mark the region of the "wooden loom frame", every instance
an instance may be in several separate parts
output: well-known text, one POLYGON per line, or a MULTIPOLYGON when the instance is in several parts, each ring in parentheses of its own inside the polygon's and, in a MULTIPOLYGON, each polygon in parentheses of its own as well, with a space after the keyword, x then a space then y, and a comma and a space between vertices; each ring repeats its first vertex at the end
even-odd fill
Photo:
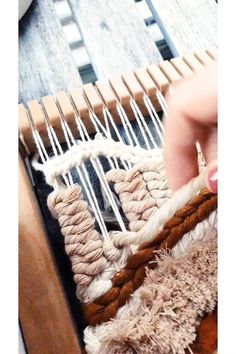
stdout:
MULTIPOLYGON (((27 347, 29 353, 61 353, 78 354, 83 352, 78 340, 76 332, 70 312, 56 268, 54 259, 48 243, 44 225, 24 162, 24 153, 20 154, 19 161, 19 297, 20 319, 27 347)), ((134 72, 110 80, 110 87, 107 83, 97 82, 95 87, 90 84, 84 85, 83 94, 77 89, 69 92, 76 108, 86 120, 89 106, 99 117, 104 104, 112 111, 117 99, 127 110, 130 97, 138 100, 144 91, 151 98, 158 88, 164 95, 169 85, 200 70, 212 60, 216 60, 216 53, 213 49, 198 53, 187 55, 182 58, 175 58, 144 69, 139 69, 134 72)), ((43 112, 39 103, 35 100, 28 103, 28 109, 45 144, 48 145, 47 133, 43 119, 43 112)), ((19 108, 20 118, 19 129, 30 152, 35 150, 30 127, 27 120, 25 107, 20 103, 19 108)), ((66 119, 71 126, 73 132, 75 125, 73 125, 74 113, 68 105, 68 97, 66 93, 62 92, 57 95, 57 100, 66 119)), ((58 116, 52 108, 53 97, 48 96, 42 100, 52 125, 58 134, 58 116)))

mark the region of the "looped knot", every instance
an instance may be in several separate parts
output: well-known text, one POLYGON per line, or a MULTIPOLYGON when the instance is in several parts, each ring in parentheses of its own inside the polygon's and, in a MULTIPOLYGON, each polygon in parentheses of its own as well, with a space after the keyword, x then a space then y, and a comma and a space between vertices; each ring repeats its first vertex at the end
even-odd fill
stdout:
POLYGON ((112 239, 107 239, 103 241, 103 252, 106 258, 110 261, 117 261, 121 256, 122 252, 122 248, 117 248, 114 244, 112 239))

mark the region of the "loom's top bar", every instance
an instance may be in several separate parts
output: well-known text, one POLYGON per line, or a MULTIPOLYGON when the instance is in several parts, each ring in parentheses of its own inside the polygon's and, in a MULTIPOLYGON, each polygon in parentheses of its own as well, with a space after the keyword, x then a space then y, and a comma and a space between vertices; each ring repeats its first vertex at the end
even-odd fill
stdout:
POLYGON ((176 58, 156 64, 151 65, 146 68, 141 68, 137 69, 133 72, 127 72, 120 76, 111 77, 107 82, 101 80, 97 81, 95 85, 89 84, 84 85, 82 90, 78 88, 71 89, 68 93, 62 91, 56 94, 56 97, 48 96, 43 97, 40 103, 35 100, 28 102, 27 105, 19 104, 19 127, 20 135, 24 140, 24 144, 28 147, 28 152, 32 152, 36 151, 36 146, 33 139, 31 127, 29 123, 29 117, 38 131, 45 146, 49 146, 49 141, 45 121, 47 118, 54 130, 60 142, 64 142, 64 137, 61 126, 61 116, 66 120, 73 134, 79 135, 75 117, 79 116, 82 120, 89 134, 94 133, 95 129, 90 117, 90 112, 94 112, 102 123, 104 122, 103 113, 103 108, 106 107, 114 117, 114 121, 118 124, 121 120, 117 120, 116 114, 116 107, 118 102, 123 106, 130 121, 134 118, 130 104, 131 97, 135 100, 145 117, 148 113, 143 101, 144 93, 150 98, 156 110, 160 110, 160 105, 156 98, 156 94, 158 90, 164 95, 170 85, 201 70, 212 61, 216 59, 217 54, 215 49, 212 48, 205 51, 187 54, 180 58, 176 58))

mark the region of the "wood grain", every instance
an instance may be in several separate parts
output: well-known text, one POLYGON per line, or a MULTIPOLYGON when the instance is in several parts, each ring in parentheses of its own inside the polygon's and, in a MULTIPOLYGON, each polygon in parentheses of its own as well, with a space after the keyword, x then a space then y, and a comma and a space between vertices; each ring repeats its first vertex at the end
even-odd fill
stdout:
POLYGON ((56 93, 57 91, 66 90, 75 86, 81 86, 82 82, 66 40, 62 27, 55 11, 54 5, 52 0, 34 0, 29 10, 20 22, 19 31, 19 103, 25 103, 29 100, 34 99, 39 99, 43 96, 56 93))
POLYGON ((68 0, 75 19, 81 31, 84 42, 94 69, 98 79, 107 79, 111 76, 124 73, 126 71, 132 70, 140 67, 159 62, 162 58, 143 21, 140 16, 133 0, 95 0, 68 0))
POLYGON ((153 14, 155 19, 160 27, 165 39, 171 50, 174 56, 182 55, 186 53, 217 46, 217 3, 213 0, 152 0, 146 0, 153 14))
POLYGON ((81 352, 76 333, 71 318, 69 311, 59 280, 54 264, 52 255, 50 251, 40 217, 38 207, 24 165, 23 161, 20 157, 19 164, 19 265, 19 304, 20 320, 28 354, 56 354, 60 353, 71 354, 80 354, 81 352))

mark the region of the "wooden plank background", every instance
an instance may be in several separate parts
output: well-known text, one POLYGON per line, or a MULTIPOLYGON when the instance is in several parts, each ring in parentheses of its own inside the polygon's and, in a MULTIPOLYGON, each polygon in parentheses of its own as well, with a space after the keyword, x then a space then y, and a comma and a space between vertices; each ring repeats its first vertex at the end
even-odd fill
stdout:
POLYGON ((56 14, 54 5, 52 0, 34 0, 29 10, 20 22, 19 29, 19 102, 23 103, 32 99, 39 99, 45 95, 52 94, 64 89, 83 85, 79 73, 76 67, 59 20, 56 14))
POLYGON ((83 0, 68 0, 69 4, 75 19, 79 27, 93 67, 98 79, 108 78, 113 75, 120 74, 126 71, 151 64, 159 62, 162 58, 144 22, 141 18, 139 13, 133 0, 123 0, 125 1, 115 0, 110 1, 104 0, 91 1, 83 0))
POLYGON ((217 3, 213 0, 146 0, 157 22, 163 33, 164 37, 174 56, 181 56, 186 53, 217 46, 217 3))

